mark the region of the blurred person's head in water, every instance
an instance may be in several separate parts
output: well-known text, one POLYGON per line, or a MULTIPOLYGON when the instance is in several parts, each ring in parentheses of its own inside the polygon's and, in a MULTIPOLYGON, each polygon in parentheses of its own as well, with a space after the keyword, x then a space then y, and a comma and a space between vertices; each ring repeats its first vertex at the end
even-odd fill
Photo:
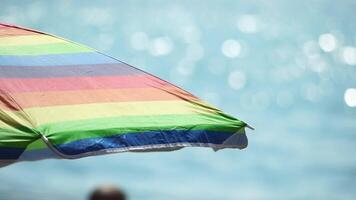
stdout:
POLYGON ((90 194, 89 199, 90 200, 127 200, 126 197, 125 193, 120 189, 114 186, 110 185, 105 185, 107 186, 102 186, 98 187, 90 194))

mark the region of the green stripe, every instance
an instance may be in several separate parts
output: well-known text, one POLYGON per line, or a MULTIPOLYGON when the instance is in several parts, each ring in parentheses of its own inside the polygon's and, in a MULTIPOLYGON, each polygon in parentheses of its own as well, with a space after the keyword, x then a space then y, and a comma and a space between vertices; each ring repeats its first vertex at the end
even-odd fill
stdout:
POLYGON ((101 137, 105 137, 120 134, 133 133, 158 130, 203 130, 229 132, 236 132, 246 125, 244 122, 234 119, 228 119, 224 116, 208 114, 197 114, 193 115, 171 115, 149 116, 118 117, 112 118, 103 118, 87 120, 74 121, 43 125, 37 129, 42 133, 54 144, 61 144, 88 138, 101 137))
POLYGON ((30 144, 30 145, 27 146, 26 151, 37 150, 44 149, 48 148, 45 142, 40 138, 38 139, 30 144))
POLYGON ((40 137, 35 133, 33 132, 24 132, 14 129, 12 129, 0 128, 0 147, 10 147, 23 148, 38 138, 40 137))
POLYGON ((58 54, 75 53, 88 52, 92 52, 93 50, 87 47, 75 44, 69 43, 54 43, 52 44, 35 45, 15 46, 4 46, 0 47, 0 55, 41 55, 58 54))
POLYGON ((20 115, 22 114, 10 116, 8 115, 0 109, 0 147, 13 147, 22 148, 26 147, 26 146, 37 138, 39 137, 39 136, 34 129, 28 126, 32 126, 29 124, 25 124, 29 121, 25 120, 23 124, 18 121, 23 120, 23 116, 20 115))

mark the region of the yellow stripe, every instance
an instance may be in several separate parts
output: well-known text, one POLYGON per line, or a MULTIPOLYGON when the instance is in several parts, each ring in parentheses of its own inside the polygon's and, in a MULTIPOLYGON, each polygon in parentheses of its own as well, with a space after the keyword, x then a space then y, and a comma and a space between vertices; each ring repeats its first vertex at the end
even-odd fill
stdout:
MULTIPOLYGON (((207 113, 215 110, 200 106, 198 106, 194 103, 179 100, 175 101, 169 100, 171 101, 166 101, 124 102, 112 103, 90 104, 44 107, 23 109, 24 111, 30 118, 37 127, 46 124, 53 123, 76 120, 80 120, 100 118, 108 117, 127 116, 159 115, 172 114, 188 114, 207 113)), ((20 111, 5 111, 9 115, 15 115, 20 111)))
POLYGON ((39 35, 32 35, 14 36, 4 37, 0 37, 0 47, 3 46, 9 46, 28 45, 38 45, 42 44, 61 43, 67 43, 66 41, 47 35, 37 34, 39 35))
MULTIPOLYGON (((18 128, 22 126, 23 127, 33 128, 33 124, 31 124, 31 120, 28 115, 21 111, 12 112, 10 111, 5 111, 0 109, 0 128, 3 128, 12 131, 18 132, 19 130, 18 128)), ((0 133, 1 135, 1 130, 0 133)))

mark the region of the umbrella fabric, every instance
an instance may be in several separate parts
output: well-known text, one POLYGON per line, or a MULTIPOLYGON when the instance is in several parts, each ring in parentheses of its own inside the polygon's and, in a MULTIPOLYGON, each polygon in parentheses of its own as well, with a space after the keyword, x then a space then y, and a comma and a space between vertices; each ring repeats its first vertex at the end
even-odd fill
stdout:
POLYGON ((187 146, 210 147, 215 149, 230 148, 244 148, 248 145, 244 129, 247 124, 226 114, 178 87, 129 65, 85 46, 48 34, 12 25, 0 24, 0 162, 9 163, 19 160, 34 160, 52 157, 65 158, 78 158, 92 155, 130 151, 158 151, 175 150, 187 146))

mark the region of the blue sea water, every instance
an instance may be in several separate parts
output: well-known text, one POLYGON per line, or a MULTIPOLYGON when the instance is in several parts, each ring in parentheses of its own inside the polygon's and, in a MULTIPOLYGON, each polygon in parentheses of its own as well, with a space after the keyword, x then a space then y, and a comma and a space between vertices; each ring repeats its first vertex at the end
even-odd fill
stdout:
POLYGON ((176 200, 292 199, 356 199, 356 57, 356 0, 309 0, 291 1, 273 0, 269 1, 257 0, 244 1, 236 0, 200 0, 194 1, 184 0, 160 1, 156 0, 52 1, 41 0, 31 1, 0 0, 0 21, 16 24, 44 31, 85 44, 163 78, 184 88, 254 127, 255 131, 248 130, 249 148, 242 150, 224 150, 217 152, 203 148, 187 148, 176 152, 156 153, 126 153, 72 160, 52 160, 19 163, 0 169, 0 199, 10 200, 21 199, 34 200, 85 199, 88 192, 98 184, 107 183, 117 184, 126 190, 132 200, 176 200))

